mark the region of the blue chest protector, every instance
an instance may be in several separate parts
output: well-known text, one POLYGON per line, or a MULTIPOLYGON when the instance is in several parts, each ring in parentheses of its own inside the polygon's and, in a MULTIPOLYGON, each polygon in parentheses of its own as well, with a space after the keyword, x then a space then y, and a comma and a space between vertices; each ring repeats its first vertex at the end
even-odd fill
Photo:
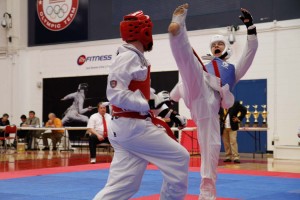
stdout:
POLYGON ((206 65, 205 66, 208 73, 213 75, 217 76, 217 72, 215 72, 213 64, 213 62, 214 60, 216 64, 220 75, 222 86, 227 85, 228 83, 231 93, 235 85, 235 79, 236 81, 235 72, 235 68, 233 64, 230 64, 218 58, 214 58, 213 60, 206 65))

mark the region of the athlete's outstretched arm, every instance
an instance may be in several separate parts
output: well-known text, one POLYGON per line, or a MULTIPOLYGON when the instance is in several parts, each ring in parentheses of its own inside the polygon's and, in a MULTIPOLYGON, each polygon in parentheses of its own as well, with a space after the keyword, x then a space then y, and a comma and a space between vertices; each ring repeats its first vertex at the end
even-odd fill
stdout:
POLYGON ((247 38, 246 45, 240 58, 237 64, 236 65, 236 83, 244 76, 250 67, 252 63, 257 50, 258 46, 257 34, 255 25, 253 23, 253 19, 249 11, 245 9, 241 8, 241 11, 243 15, 239 16, 239 17, 245 25, 247 28, 247 38))

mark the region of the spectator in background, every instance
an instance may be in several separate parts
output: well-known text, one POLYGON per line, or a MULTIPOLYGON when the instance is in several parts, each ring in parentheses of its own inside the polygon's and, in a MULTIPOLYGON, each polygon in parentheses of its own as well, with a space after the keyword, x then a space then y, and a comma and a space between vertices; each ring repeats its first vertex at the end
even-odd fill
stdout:
MULTIPOLYGON (((51 132, 47 133, 43 133, 43 136, 42 134, 44 148, 43 149, 44 151, 49 150, 48 138, 51 138, 53 146, 52 150, 55 151, 57 150, 57 146, 56 148, 57 143, 61 141, 61 137, 62 138, 64 134, 64 130, 52 130, 51 132)), ((49 119, 45 126, 46 127, 58 128, 62 128, 63 127, 61 119, 57 118, 55 114, 53 113, 49 113, 48 117, 49 119)))
MULTIPOLYGON (((38 145, 36 139, 41 137, 41 131, 31 130, 29 130, 26 137, 27 149, 28 150, 37 150, 38 145), (33 149, 32 146, 32 141, 33 143, 33 149)), ((40 126, 40 121, 38 117, 35 117, 35 112, 33 111, 29 111, 29 118, 26 119, 25 123, 22 124, 23 127, 33 127, 40 126)))
POLYGON ((246 108, 237 101, 236 100, 234 104, 231 108, 227 109, 221 109, 220 116, 222 138, 224 145, 225 152, 226 158, 223 162, 230 162, 233 160, 234 163, 240 163, 240 158, 238 153, 237 132, 238 128, 239 130, 239 122, 243 120, 246 114, 247 110, 246 108))
POLYGON ((97 107, 98 107, 98 112, 92 115, 91 116, 88 122, 87 129, 88 127, 87 131, 89 134, 89 138, 90 158, 91 158, 90 163, 94 164, 95 162, 96 164, 96 148, 97 144, 104 143, 109 143, 108 136, 107 137, 108 131, 108 127, 110 123, 110 121, 112 117, 110 114, 106 113, 106 106, 109 104, 105 102, 100 102, 97 107))
MULTIPOLYGON (((2 117, 1 119, 0 117, 0 126, 5 126, 10 125, 10 121, 8 120, 9 116, 7 113, 4 113, 2 117)), ((5 137, 9 135, 4 133, 6 132, 2 131, 1 131, 0 137, 5 137)), ((5 141, 4 140, 2 144, 3 146, 5 145, 5 141)))

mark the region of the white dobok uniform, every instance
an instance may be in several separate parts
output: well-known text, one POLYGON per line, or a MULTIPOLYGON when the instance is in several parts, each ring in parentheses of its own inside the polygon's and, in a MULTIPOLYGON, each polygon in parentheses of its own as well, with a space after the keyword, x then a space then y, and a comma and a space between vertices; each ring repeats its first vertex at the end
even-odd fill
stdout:
MULTIPOLYGON (((111 129, 108 136, 115 152, 110 168, 108 180, 104 188, 96 195, 94 199, 101 200, 127 200, 138 191, 144 172, 149 162, 155 165, 161 170, 163 177, 163 182, 160 194, 160 200, 183 200, 186 194, 187 189, 189 158, 189 154, 186 149, 167 135, 163 129, 157 127, 151 122, 151 118, 143 119, 120 117, 113 117, 111 124, 111 129)), ((147 77, 149 64, 146 60, 142 53, 138 51, 135 47, 129 44, 125 44, 118 49, 118 55, 110 68, 108 79, 107 92, 107 97, 111 104, 129 112, 129 111, 138 112, 142 115, 146 115, 150 109, 147 101, 139 89, 133 92, 128 87, 132 80, 144 81, 147 77)))
MULTIPOLYGON (((178 23, 180 26, 180 30, 178 35, 174 36, 170 33, 170 43, 173 55, 176 61, 183 82, 177 86, 180 88, 175 88, 174 93, 182 93, 185 104, 190 110, 192 118, 197 125, 197 129, 198 139, 201 151, 201 182, 199 199, 216 199, 216 187, 217 169, 221 144, 219 117, 218 113, 221 105, 225 108, 231 107, 234 102, 234 98, 229 89, 228 83, 222 87, 220 85, 220 78, 219 78, 204 71, 202 66, 194 55, 188 39, 185 21, 187 11, 185 8, 185 13, 179 16, 174 16, 172 22, 178 23)), ((242 78, 249 68, 252 62, 258 46, 258 43, 256 35, 248 35, 246 46, 240 59, 235 68, 235 84, 242 78)), ((172 94, 174 99, 178 99, 178 95, 172 94)))

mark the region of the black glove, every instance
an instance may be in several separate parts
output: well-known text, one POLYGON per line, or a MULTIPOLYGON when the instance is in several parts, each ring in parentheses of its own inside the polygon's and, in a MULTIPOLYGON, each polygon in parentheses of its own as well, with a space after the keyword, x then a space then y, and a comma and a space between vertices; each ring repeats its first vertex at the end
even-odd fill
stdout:
POLYGON ((163 91, 159 92, 156 96, 155 94, 154 99, 150 99, 148 102, 148 103, 150 107, 150 109, 156 109, 160 108, 163 104, 168 102, 170 101, 170 97, 169 92, 165 91, 163 91))
POLYGON ((256 32, 256 27, 250 28, 249 30, 249 27, 253 25, 253 18, 248 10, 247 10, 243 8, 241 8, 241 11, 243 15, 244 16, 240 15, 239 17, 246 26, 247 27, 247 31, 248 35, 251 35, 256 34, 254 35, 258 34, 256 32))

